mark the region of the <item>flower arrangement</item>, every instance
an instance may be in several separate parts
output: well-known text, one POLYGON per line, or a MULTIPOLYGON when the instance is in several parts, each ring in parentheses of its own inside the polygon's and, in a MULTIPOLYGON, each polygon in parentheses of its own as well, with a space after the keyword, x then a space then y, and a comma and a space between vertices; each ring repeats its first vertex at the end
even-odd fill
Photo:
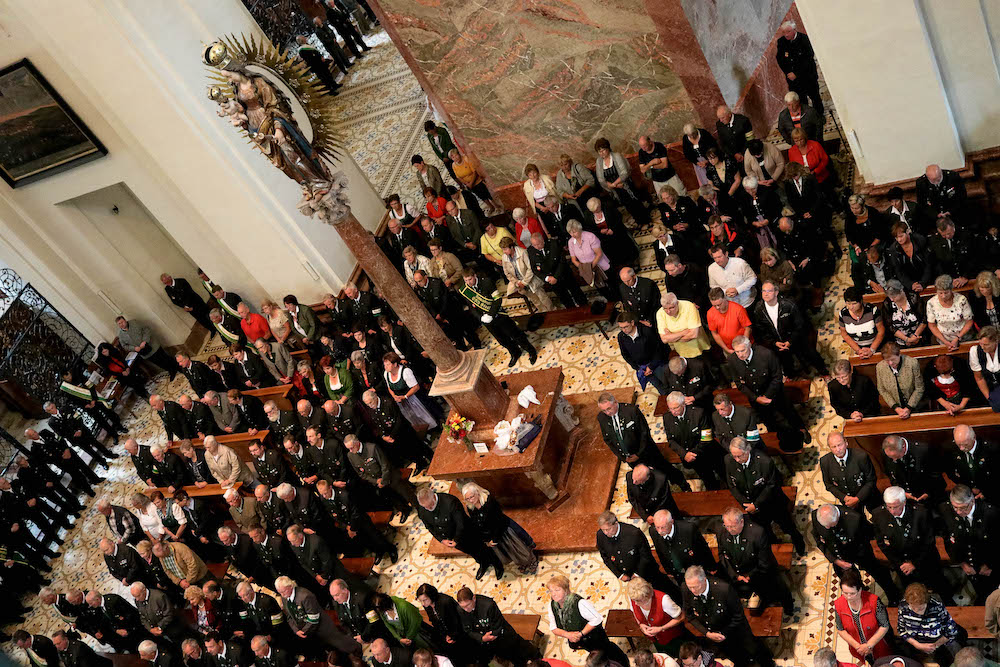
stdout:
POLYGON ((454 441, 461 442, 471 451, 472 447, 469 435, 476 423, 454 412, 446 419, 445 428, 450 438, 454 441))

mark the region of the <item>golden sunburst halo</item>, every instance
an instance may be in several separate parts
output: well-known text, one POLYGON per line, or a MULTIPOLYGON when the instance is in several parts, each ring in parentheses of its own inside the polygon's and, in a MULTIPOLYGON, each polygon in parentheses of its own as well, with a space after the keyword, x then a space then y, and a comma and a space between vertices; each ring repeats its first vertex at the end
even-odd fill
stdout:
MULTIPOLYGON (((331 161, 336 161, 344 149, 334 122, 334 98, 301 58, 296 54, 285 49, 279 49, 265 39, 259 42, 253 35, 248 36, 242 33, 223 36, 217 41, 225 45, 231 58, 244 66, 253 65, 268 70, 286 84, 302 106, 312 125, 313 135, 311 144, 316 151, 331 161)), ((208 66, 208 78, 221 89, 223 95, 228 99, 235 99, 235 92, 231 84, 216 68, 208 66)), ((241 131, 250 144, 256 146, 245 130, 241 131)))

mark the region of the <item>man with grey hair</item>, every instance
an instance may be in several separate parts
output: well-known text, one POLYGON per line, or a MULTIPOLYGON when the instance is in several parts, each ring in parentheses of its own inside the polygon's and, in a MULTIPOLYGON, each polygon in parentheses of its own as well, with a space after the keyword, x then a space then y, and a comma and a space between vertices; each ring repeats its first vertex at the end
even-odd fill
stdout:
POLYGON ((734 354, 727 359, 727 365, 738 389, 746 396, 749 403, 766 424, 768 429, 777 433, 780 447, 784 452, 801 452, 803 442, 811 443, 812 439, 808 429, 794 407, 789 401, 784 390, 782 370, 777 356, 767 348, 752 344, 746 336, 736 336, 732 343, 734 354))
MULTIPOLYGON (((974 646, 968 646, 961 649, 955 654, 952 667, 985 667, 988 663, 981 649, 974 646)), ((992 661, 988 664, 995 665, 996 663, 992 661)))
POLYGON ((699 407, 708 414, 712 413, 712 400, 714 384, 703 360, 697 357, 689 359, 678 355, 669 359, 663 374, 663 381, 668 391, 678 391, 683 394, 686 405, 699 407))
POLYGON ((598 398, 599 412, 597 418, 599 427, 605 444, 622 462, 632 466, 642 463, 665 472, 671 480, 683 489, 688 488, 688 484, 682 473, 666 460, 651 437, 648 422, 639 408, 631 403, 619 403, 614 394, 605 391, 598 398))
POLYGON ((948 503, 941 503, 940 514, 946 530, 942 535, 951 563, 958 564, 975 589, 977 604, 984 604, 987 596, 997 588, 1000 577, 1000 560, 994 539, 1000 528, 1000 510, 985 501, 978 501, 968 486, 959 483, 951 489, 948 503))
POLYGON ((945 604, 952 604, 952 588, 945 578, 936 545, 935 534, 930 512, 918 504, 907 501, 905 489, 893 485, 883 492, 884 506, 872 511, 872 521, 878 546, 886 557, 892 570, 896 572, 900 578, 903 588, 914 582, 921 582, 940 595, 945 604))
POLYGON ((399 512, 401 524, 413 510, 417 500, 412 483, 401 478, 398 466, 392 464, 381 446, 371 442, 362 443, 357 436, 351 434, 345 437, 343 444, 347 451, 347 460, 361 481, 371 486, 371 491, 390 503, 399 512))
POLYGON ((269 636, 257 635, 251 639, 250 646, 255 656, 254 664, 258 667, 296 667, 298 663, 294 656, 281 648, 270 646, 269 636))
POLYGON ((663 426, 668 446, 678 455, 684 467, 695 472, 709 490, 715 490, 723 487, 721 476, 724 452, 714 437, 712 427, 711 416, 700 407, 688 404, 685 395, 679 391, 672 391, 666 397, 668 410, 663 416, 663 426))
POLYGON ((817 650, 813 655, 813 667, 838 667, 839 663, 835 651, 828 647, 824 647, 817 650))
POLYGON ((164 400, 160 395, 154 394, 149 397, 149 404, 159 417, 166 433, 166 439, 168 443, 174 439, 190 439, 198 435, 191 432, 187 417, 185 413, 178 403, 164 400))
POLYGON ((918 204, 929 208, 933 215, 938 218, 949 217, 955 220, 965 220, 965 214, 967 195, 966 187, 962 178, 956 171, 942 169, 938 164, 931 164, 926 167, 925 173, 916 179, 915 186, 918 204))
MULTIPOLYGON (((244 619, 246 627, 246 634, 255 635, 264 635, 271 638, 280 643, 287 641, 285 621, 280 605, 271 595, 257 591, 247 580, 238 584, 236 588, 236 594, 243 603, 246 614, 244 619)), ((262 579, 262 585, 267 586, 270 580, 262 579)))
POLYGON ((613 512, 605 511, 597 517, 598 530, 596 536, 597 548, 606 566, 612 574, 622 582, 628 582, 636 577, 640 577, 648 582, 657 590, 670 592, 675 590, 673 585, 657 565, 646 537, 640 529, 629 523, 621 523, 613 512))
POLYGON ((819 90, 817 69, 813 49, 807 35, 798 32, 796 23, 790 20, 783 23, 780 29, 781 35, 776 42, 776 61, 785 75, 789 91, 797 92, 799 96, 808 97, 810 104, 816 111, 819 116, 823 116, 824 109, 819 90))
POLYGON ((126 354, 134 351, 143 359, 168 372, 170 381, 174 379, 178 370, 177 362, 162 349, 159 339, 149 326, 142 323, 137 320, 129 320, 120 314, 115 320, 118 330, 118 341, 120 346, 126 354))
POLYGON ((135 651, 140 640, 146 635, 142 628, 140 617, 135 608, 122 597, 115 593, 102 594, 92 589, 85 597, 86 606, 79 616, 78 623, 80 629, 93 636, 102 643, 111 646, 119 653, 135 651))
POLYGON ((951 466, 947 471, 950 478, 957 483, 966 485, 971 488, 976 498, 988 500, 1000 496, 997 487, 1000 483, 1000 448, 992 442, 979 439, 972 425, 960 424, 953 428, 953 441, 955 445, 951 452, 951 466))
POLYGON ((707 576, 703 567, 695 565, 688 568, 684 574, 683 609, 688 622, 710 642, 717 645, 741 667, 752 661, 761 667, 775 667, 773 657, 761 640, 754 636, 744 613, 744 609, 736 590, 719 579, 707 576))
POLYGON ((252 491, 258 484, 249 468, 234 450, 228 446, 220 444, 215 436, 209 435, 204 440, 206 454, 205 462, 212 476, 221 483, 222 488, 230 488, 238 482, 252 491))
POLYGON ((225 433, 232 433, 236 432, 240 424, 240 415, 236 407, 231 405, 225 392, 220 393, 213 390, 208 390, 204 395, 202 399, 202 403, 208 406, 219 429, 225 433))
POLYGON ((182 664, 180 659, 172 651, 168 642, 161 641, 157 642, 150 640, 144 640, 138 644, 139 657, 149 662, 155 667, 178 667, 182 664))
POLYGON ((943 479, 941 465, 928 444, 910 440, 905 436, 893 434, 885 437, 882 444, 882 463, 885 473, 889 478, 891 485, 904 488, 908 500, 919 503, 932 508, 944 500, 945 483, 943 479))
POLYGON ((264 573, 260 571, 258 558, 251 539, 245 534, 235 531, 228 526, 222 526, 217 529, 218 538, 224 548, 225 559, 247 578, 251 580, 262 580, 264 573))
POLYGON ((239 530, 246 532, 249 527, 262 521, 257 510, 256 498, 242 495, 237 489, 231 488, 226 490, 223 497, 229 508, 230 515, 239 530))
POLYGON ((767 535, 763 528, 751 520, 745 520, 743 510, 732 505, 723 512, 723 526, 716 531, 720 567, 726 574, 728 580, 743 598, 749 597, 748 608, 754 609, 773 600, 782 605, 785 614, 790 615, 794 612, 794 603, 791 594, 780 573, 767 535))
POLYGON ((417 490, 416 497, 418 503, 417 514, 433 537, 448 547, 457 549, 474 558, 479 565, 475 580, 481 580, 491 566, 493 567, 498 581, 503 577, 504 567, 494 551, 487 546, 479 532, 472 527, 463 509, 462 502, 451 494, 437 492, 429 485, 424 485, 417 490))
POLYGON ((281 597, 288 626, 297 638, 311 641, 317 644, 337 651, 340 655, 338 659, 343 659, 343 654, 360 654, 361 648, 358 643, 338 629, 329 615, 325 613, 314 594, 302 586, 297 586, 295 580, 283 575, 275 580, 275 589, 281 597))
POLYGON ((777 122, 777 129, 787 144, 794 145, 791 135, 793 129, 800 128, 805 131, 808 139, 822 142, 824 121, 821 113, 808 104, 802 103, 799 93, 791 90, 784 96, 785 107, 779 114, 777 122))
POLYGON ((154 589, 148 589, 142 582, 133 582, 129 590, 133 598, 143 626, 158 639, 166 638, 176 643, 180 641, 186 629, 184 620, 166 594, 162 591, 154 589))
POLYGON ((839 577, 850 569, 864 570, 876 581, 883 590, 890 605, 894 606, 899 601, 899 590, 895 584, 889 571, 883 563, 875 558, 871 545, 873 535, 872 528, 861 512, 845 507, 840 507, 830 504, 824 504, 812 512, 811 519, 812 533, 817 546, 832 565, 839 577))
POLYGON ((724 461, 727 485, 732 495, 748 514, 765 529, 772 541, 776 541, 771 526, 772 522, 776 523, 790 536, 796 552, 801 557, 805 552, 804 540, 796 525, 789 508, 789 502, 782 490, 780 476, 772 460, 765 452, 752 448, 744 437, 736 437, 730 442, 729 452, 724 461))

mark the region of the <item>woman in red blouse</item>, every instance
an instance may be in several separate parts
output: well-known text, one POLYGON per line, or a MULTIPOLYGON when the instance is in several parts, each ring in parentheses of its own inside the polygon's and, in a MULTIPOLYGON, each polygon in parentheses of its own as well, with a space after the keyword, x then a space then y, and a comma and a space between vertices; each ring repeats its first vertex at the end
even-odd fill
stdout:
POLYGON ((515 223, 515 231, 514 238, 519 247, 526 249, 530 244, 530 238, 533 233, 540 233, 545 239, 549 236, 546 229, 538 219, 534 217, 528 216, 524 208, 515 208, 512 212, 512 217, 515 223))
MULTIPOLYGON (((433 189, 428 187, 424 189, 423 193, 426 201, 426 208, 428 216, 434 220, 435 224, 443 224, 445 219, 446 211, 445 206, 446 202, 445 198, 438 196, 433 189)), ((421 233, 423 231, 418 229, 421 233)))
POLYGON ((830 169, 830 158, 821 144, 817 141, 808 139, 805 131, 801 128, 794 128, 791 134, 794 144, 789 148, 788 155, 790 161, 804 165, 816 178, 818 183, 829 185, 825 183, 832 175, 830 169))

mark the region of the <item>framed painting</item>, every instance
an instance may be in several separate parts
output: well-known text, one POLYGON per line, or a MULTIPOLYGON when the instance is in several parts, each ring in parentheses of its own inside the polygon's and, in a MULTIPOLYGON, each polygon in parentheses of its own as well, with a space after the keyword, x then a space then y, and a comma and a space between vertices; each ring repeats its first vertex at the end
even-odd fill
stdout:
POLYGON ((0 174, 10 187, 15 188, 75 167, 108 154, 106 148, 73 111, 27 58, 0 70, 0 174))

